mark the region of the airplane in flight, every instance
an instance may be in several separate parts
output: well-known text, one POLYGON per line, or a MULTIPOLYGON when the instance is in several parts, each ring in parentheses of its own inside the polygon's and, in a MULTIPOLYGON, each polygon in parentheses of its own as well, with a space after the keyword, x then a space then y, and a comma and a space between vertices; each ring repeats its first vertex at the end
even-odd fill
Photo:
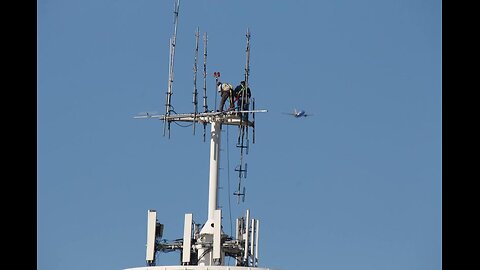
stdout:
POLYGON ((308 114, 304 111, 306 110, 298 110, 298 112, 295 108, 294 111, 289 113, 282 113, 284 114, 291 115, 295 117, 296 118, 311 116, 312 116, 312 114, 308 114))

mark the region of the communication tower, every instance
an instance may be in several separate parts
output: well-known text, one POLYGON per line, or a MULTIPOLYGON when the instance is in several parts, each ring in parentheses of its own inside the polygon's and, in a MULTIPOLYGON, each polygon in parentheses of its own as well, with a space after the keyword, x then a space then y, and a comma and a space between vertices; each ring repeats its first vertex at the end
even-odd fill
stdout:
MULTIPOLYGON (((148 114, 135 116, 136 119, 157 119, 164 122, 164 135, 170 138, 171 122, 190 122, 193 126, 193 131, 195 135, 195 123, 202 124, 204 130, 203 137, 205 142, 206 132, 206 126, 210 124, 210 160, 208 206, 208 218, 204 224, 194 224, 192 212, 185 214, 183 238, 172 241, 163 240, 163 232, 164 224, 159 222, 156 210, 148 210, 147 219, 146 266, 124 269, 128 270, 261 270, 271 270, 267 268, 259 268, 259 220, 252 217, 248 208, 245 212, 245 216, 236 219, 236 228, 234 237, 227 235, 222 229, 222 211, 218 205, 218 185, 220 158, 221 130, 223 125, 237 126, 239 132, 236 146, 240 149, 240 163, 236 168, 239 178, 237 191, 233 194, 237 196, 239 202, 245 198, 245 187, 242 187, 242 178, 246 178, 247 165, 244 161, 244 154, 248 154, 249 142, 249 129, 252 130, 253 143, 255 143, 255 113, 267 112, 267 110, 255 110, 255 100, 251 97, 250 104, 252 109, 237 109, 229 111, 209 110, 207 103, 207 79, 206 65, 207 51, 207 34, 203 36, 204 51, 203 72, 203 112, 198 112, 197 72, 199 37, 198 27, 195 34, 195 48, 193 88, 193 99, 194 111, 190 113, 178 113, 174 111, 172 104, 174 73, 174 61, 180 0, 174 0, 174 31, 170 43, 169 76, 165 107, 165 114, 148 114), (161 266, 157 265, 157 253, 171 251, 180 251, 179 265, 161 266), (234 258, 236 264, 232 266, 226 264, 226 257, 234 258)), ((250 33, 247 28, 246 37, 247 42, 246 49, 245 82, 248 88, 250 47, 250 33)), ((215 72, 214 75, 216 84, 221 72, 215 72)))

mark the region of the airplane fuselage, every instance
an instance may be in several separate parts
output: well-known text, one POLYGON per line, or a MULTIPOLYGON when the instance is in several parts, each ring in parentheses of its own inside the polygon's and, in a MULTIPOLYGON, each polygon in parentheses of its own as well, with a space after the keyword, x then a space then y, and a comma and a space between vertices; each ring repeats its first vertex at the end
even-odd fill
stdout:
POLYGON ((305 116, 305 111, 303 110, 301 110, 295 113, 295 117, 298 117, 296 118, 304 116, 305 118, 306 114, 305 116))

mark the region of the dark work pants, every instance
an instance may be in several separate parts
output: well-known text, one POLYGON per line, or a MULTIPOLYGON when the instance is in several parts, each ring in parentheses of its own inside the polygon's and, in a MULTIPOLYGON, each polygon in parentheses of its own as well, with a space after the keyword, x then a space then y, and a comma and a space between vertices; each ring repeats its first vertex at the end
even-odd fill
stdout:
POLYGON ((249 108, 249 104, 247 99, 244 99, 243 102, 243 109, 242 106, 242 98, 240 97, 237 101, 238 108, 240 108, 242 110, 248 110, 249 108))

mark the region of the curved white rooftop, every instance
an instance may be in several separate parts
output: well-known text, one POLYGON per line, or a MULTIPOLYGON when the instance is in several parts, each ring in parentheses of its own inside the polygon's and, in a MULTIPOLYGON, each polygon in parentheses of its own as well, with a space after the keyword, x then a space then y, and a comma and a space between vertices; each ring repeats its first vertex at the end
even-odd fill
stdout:
POLYGON ((123 269, 126 270, 275 270, 271 268, 269 268, 249 267, 239 266, 149 266, 145 267, 139 267, 123 269))

